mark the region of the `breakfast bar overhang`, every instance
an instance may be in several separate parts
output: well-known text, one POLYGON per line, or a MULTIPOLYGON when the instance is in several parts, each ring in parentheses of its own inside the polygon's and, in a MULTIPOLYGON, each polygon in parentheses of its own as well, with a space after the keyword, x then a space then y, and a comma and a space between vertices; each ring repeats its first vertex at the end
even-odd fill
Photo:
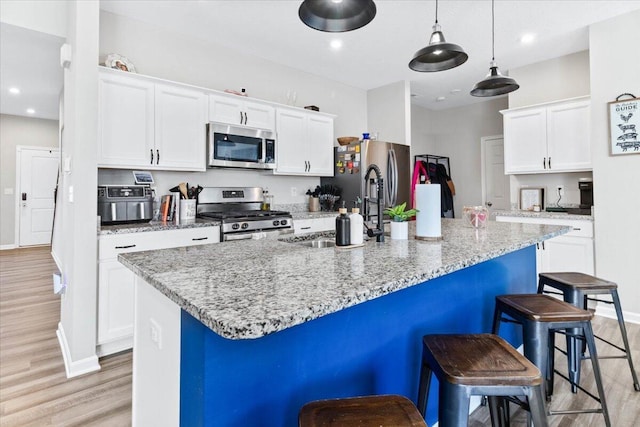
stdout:
MULTIPOLYGON (((422 335, 437 333, 477 333, 490 331, 495 295, 536 292, 536 243, 567 232, 568 227, 490 222, 485 230, 468 229, 458 220, 443 220, 443 242, 404 241, 368 242, 364 247, 351 250, 308 248, 290 241, 272 239, 218 244, 121 255, 119 260, 137 274, 134 355, 133 410, 134 425, 273 426, 296 426, 298 410, 310 400, 377 394, 401 394, 416 402, 422 335)), ((429 425, 437 420, 437 381, 433 381, 427 416, 429 425)), ((520 340, 514 329, 505 328, 507 340, 518 347, 520 340)))

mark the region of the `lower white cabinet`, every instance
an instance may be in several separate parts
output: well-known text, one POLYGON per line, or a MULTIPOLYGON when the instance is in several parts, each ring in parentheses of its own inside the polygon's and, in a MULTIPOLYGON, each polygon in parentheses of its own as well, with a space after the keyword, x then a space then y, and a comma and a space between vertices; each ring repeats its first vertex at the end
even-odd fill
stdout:
POLYGON ((98 241, 98 253, 99 257, 98 272, 98 312, 97 353, 100 357, 132 348, 133 344, 134 300, 134 283, 135 275, 117 260, 118 254, 122 253, 199 245, 220 242, 218 226, 185 229, 119 234, 100 235, 98 241))
POLYGON ((299 235, 304 234, 321 232, 328 231, 335 231, 335 216, 328 216, 326 217, 313 218, 301 219, 294 219, 293 221, 294 235, 299 235))
POLYGON ((573 230, 568 233, 537 244, 537 273, 548 272, 579 272, 594 275, 594 263, 593 222, 587 220, 530 218, 503 216, 497 216, 495 220, 505 222, 529 223, 572 226, 573 230))

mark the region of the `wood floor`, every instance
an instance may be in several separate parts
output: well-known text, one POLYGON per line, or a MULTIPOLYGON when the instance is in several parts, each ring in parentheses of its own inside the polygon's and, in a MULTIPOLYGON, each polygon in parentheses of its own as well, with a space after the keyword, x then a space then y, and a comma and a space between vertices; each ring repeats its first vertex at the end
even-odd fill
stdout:
MULTIPOLYGON (((4 251, 0 251, 0 426, 127 426, 131 424, 131 377, 132 361, 130 352, 100 359, 102 371, 67 380, 55 331, 60 317, 60 297, 53 294, 51 275, 56 269, 48 247, 4 251)), ((612 427, 640 426, 640 393, 634 391, 627 363, 624 359, 600 360, 612 427)), ((552 409, 596 407, 596 403, 582 393, 573 396, 564 380, 556 378, 556 387, 551 405, 552 409)), ((605 425, 600 414, 550 416, 551 427, 587 426, 594 427, 605 425)), ((614 320, 598 317, 594 322, 594 331, 619 343, 617 324, 614 320)), ((627 324, 636 369, 640 367, 640 325, 627 324)), ((480 408, 473 413, 468 426, 477 427, 490 425, 487 408, 480 408)), ((582 383, 590 390, 595 390, 589 362, 583 362, 584 375, 582 383)), ((512 416, 512 426, 524 426, 526 418, 523 411, 516 411, 512 416)), ((598 342, 600 354, 615 354, 616 350, 598 342)), ((559 356, 555 365, 561 370, 567 363, 559 356)))
POLYGON ((102 371, 67 380, 56 331, 60 316, 60 297, 53 294, 51 274, 57 269, 50 255, 50 247, 34 248, 0 251, 0 426, 127 426, 131 424, 131 373, 132 367, 131 352, 100 359, 102 371))

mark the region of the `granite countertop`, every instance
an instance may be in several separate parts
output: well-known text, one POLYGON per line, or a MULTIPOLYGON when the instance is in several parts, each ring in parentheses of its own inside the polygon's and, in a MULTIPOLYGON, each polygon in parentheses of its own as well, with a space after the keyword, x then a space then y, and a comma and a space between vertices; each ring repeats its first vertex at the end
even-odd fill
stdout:
POLYGON ((565 212, 545 212, 547 211, 538 212, 523 210, 496 210, 492 212, 492 216, 502 216, 523 217, 530 218, 553 219, 579 220, 582 221, 593 221, 593 215, 585 215, 569 214, 565 212))
POLYGON ((220 226, 220 221, 209 220, 196 218, 195 222, 190 223, 178 224, 171 222, 154 221, 147 223, 121 224, 117 225, 105 225, 101 226, 97 233, 100 235, 120 234, 170 230, 217 226, 220 226))
MULTIPOLYGON (((121 254, 118 260, 220 336, 230 339, 249 339, 258 338, 346 308, 459 270, 568 232, 571 227, 489 221, 485 229, 477 230, 464 226, 461 220, 442 219, 443 242, 429 242, 412 239, 404 241, 386 239, 384 243, 370 241, 355 249, 331 248, 315 249, 291 242, 301 240, 297 237, 246 240, 181 248, 121 254)), ((414 235, 415 225, 412 221, 409 236, 414 235)))
POLYGON ((334 217, 338 216, 338 212, 328 211, 321 211, 317 212, 291 212, 292 217, 295 222, 295 220, 310 219, 316 219, 321 218, 334 217))

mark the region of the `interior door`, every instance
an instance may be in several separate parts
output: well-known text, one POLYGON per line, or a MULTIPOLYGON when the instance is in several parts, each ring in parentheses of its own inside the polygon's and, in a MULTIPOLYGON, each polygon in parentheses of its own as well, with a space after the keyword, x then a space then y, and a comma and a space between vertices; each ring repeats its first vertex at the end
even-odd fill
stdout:
POLYGON ((504 174, 504 141, 502 137, 492 137, 483 139, 483 153, 484 199, 483 201, 489 209, 500 210, 508 210, 510 206, 510 193, 509 176, 504 174))
POLYGON ((22 148, 19 151, 19 159, 20 165, 18 183, 19 214, 18 218, 19 224, 19 246, 26 246, 50 244, 53 224, 54 200, 54 192, 57 179, 59 160, 59 154, 57 149, 22 148))

